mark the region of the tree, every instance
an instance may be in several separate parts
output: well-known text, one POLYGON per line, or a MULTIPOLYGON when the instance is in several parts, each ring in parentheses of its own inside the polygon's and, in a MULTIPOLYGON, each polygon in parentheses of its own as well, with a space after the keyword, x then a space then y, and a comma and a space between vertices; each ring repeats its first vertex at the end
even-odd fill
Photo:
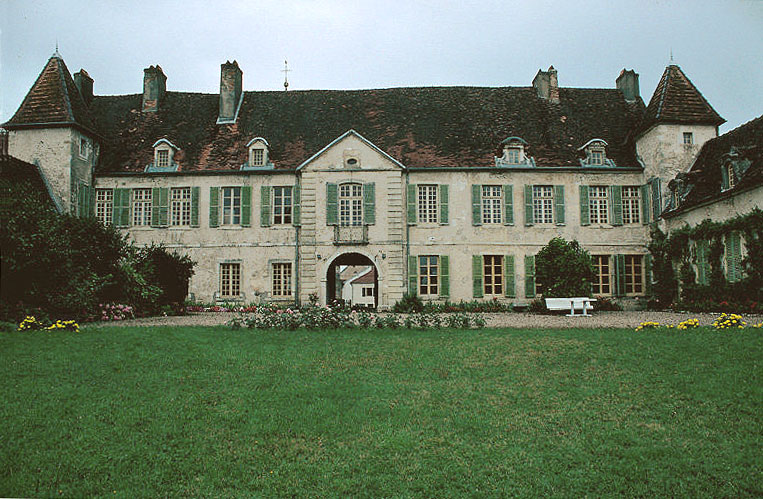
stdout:
POLYGON ((580 247, 579 243, 574 240, 569 242, 562 238, 556 236, 536 255, 535 261, 536 273, 536 282, 540 286, 543 297, 568 297, 583 296, 587 297, 591 295, 591 283, 595 275, 590 255, 580 247))

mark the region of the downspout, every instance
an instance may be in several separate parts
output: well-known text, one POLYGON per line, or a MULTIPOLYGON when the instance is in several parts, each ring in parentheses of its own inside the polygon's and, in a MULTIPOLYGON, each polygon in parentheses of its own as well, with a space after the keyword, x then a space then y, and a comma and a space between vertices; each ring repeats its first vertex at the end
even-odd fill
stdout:
POLYGON ((300 196, 299 202, 300 204, 300 217, 299 224, 295 226, 295 271, 294 275, 295 283, 295 306, 299 308, 301 304, 300 297, 300 276, 301 272, 300 263, 300 234, 302 222, 302 210, 301 212, 302 205, 301 178, 300 172, 296 172, 296 185, 299 190, 300 196))

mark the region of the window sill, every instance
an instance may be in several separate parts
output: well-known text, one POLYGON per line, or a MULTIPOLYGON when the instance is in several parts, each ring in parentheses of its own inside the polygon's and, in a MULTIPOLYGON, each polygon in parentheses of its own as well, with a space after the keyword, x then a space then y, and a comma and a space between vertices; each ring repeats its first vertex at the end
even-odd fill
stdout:
POLYGON ((191 226, 187 226, 183 225, 185 226, 172 226, 166 227, 170 230, 173 231, 184 231, 192 229, 192 227, 191 226))
POLYGON ((234 231, 239 230, 243 230, 241 229, 245 228, 239 225, 227 225, 225 226, 222 225, 217 227, 217 228, 223 230, 232 230, 234 231))

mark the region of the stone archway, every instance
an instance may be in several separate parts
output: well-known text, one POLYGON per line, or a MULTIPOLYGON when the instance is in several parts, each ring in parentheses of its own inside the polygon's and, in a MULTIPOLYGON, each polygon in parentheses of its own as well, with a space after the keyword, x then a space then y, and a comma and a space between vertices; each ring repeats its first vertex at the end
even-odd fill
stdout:
POLYGON ((372 267, 371 274, 373 278, 373 308, 379 307, 379 271, 378 267, 371 258, 363 254, 356 252, 347 252, 336 256, 328 265, 325 276, 325 292, 326 304, 331 304, 341 299, 342 295, 338 285, 340 284, 339 270, 346 267, 372 267))

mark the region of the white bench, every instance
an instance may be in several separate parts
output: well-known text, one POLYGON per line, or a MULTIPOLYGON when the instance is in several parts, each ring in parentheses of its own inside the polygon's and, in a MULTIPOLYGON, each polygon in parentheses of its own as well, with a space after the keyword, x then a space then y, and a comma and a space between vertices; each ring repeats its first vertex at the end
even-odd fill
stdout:
POLYGON ((586 297, 574 297, 570 298, 546 298, 545 301, 547 309, 556 311, 570 309, 569 317, 576 316, 591 316, 586 312, 593 309, 592 303, 598 300, 586 297), (575 309, 582 309, 582 314, 575 314, 575 309))

